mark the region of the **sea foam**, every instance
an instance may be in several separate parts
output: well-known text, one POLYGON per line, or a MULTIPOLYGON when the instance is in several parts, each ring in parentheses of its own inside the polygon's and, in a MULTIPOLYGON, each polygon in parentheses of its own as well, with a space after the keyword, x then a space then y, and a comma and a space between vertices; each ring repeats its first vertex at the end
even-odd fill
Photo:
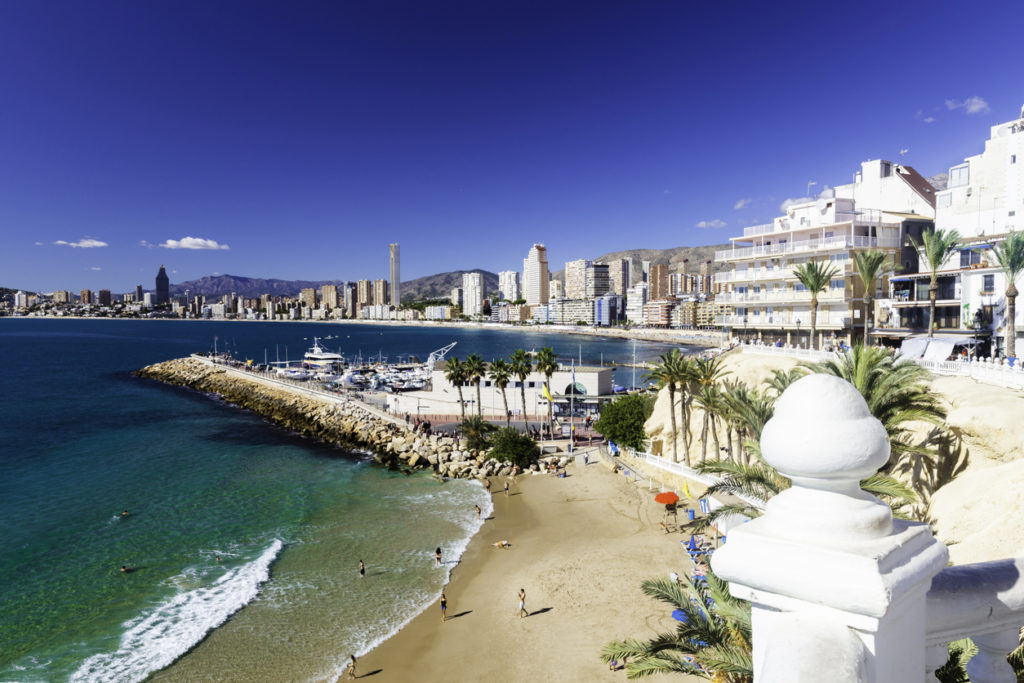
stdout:
POLYGON ((122 636, 116 652, 96 654, 88 658, 70 678, 71 682, 140 681, 153 672, 168 666, 200 641, 213 629, 224 623, 228 618, 255 598, 261 584, 268 580, 270 567, 283 546, 282 540, 277 539, 254 561, 226 572, 212 585, 181 592, 149 613, 127 623, 127 630, 122 636))

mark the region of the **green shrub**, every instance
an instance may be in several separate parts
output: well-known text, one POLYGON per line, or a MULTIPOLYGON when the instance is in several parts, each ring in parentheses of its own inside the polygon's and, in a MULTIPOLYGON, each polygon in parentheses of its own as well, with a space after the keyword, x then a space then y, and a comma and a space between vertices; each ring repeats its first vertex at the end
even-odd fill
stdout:
POLYGON ((606 403, 601 409, 600 417, 594 425, 595 430, 607 439, 621 446, 642 450, 646 437, 643 425, 652 413, 656 395, 649 395, 634 393, 619 398, 610 403, 606 403))
POLYGON ((494 460, 503 461, 508 461, 524 469, 537 462, 539 455, 539 450, 532 438, 519 432, 514 428, 502 428, 493 436, 492 445, 487 457, 494 460))

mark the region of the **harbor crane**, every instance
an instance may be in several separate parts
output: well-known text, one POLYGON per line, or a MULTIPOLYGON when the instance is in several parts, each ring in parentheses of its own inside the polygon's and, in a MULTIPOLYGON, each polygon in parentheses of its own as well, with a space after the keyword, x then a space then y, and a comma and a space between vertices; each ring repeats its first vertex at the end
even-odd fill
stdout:
POLYGON ((431 352, 426 362, 426 366, 428 373, 432 373, 436 362, 440 360, 443 360, 447 353, 451 351, 456 346, 457 342, 451 342, 453 343, 431 352))

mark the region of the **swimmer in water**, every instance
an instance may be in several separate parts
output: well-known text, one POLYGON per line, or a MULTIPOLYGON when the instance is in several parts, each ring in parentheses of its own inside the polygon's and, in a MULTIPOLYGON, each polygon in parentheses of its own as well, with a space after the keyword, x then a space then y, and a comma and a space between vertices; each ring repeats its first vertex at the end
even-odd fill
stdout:
POLYGON ((134 570, 124 565, 123 564, 119 570, 123 573, 129 573, 134 570))
POLYGON ((127 517, 129 513, 127 512, 129 511, 125 510, 120 514, 120 517, 127 517))

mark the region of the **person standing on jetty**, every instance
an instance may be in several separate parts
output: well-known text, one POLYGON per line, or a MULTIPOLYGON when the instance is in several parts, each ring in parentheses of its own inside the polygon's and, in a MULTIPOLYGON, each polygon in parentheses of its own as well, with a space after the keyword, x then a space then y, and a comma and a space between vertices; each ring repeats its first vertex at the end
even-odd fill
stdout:
POLYGON ((519 618, 521 619, 525 616, 529 616, 529 612, 525 609, 525 601, 526 595, 525 591, 522 587, 518 592, 519 602, 519 618))

